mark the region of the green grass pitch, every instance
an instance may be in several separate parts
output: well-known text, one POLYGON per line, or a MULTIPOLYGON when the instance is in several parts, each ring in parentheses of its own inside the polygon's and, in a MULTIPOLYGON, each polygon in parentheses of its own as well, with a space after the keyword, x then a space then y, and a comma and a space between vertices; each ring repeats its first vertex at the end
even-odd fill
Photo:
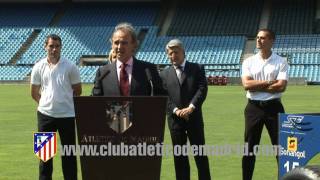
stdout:
MULTIPOLYGON (((36 110, 36 104, 30 97, 29 85, 0 85, 0 180, 30 180, 38 179, 38 160, 33 153, 33 132, 37 131, 36 110)), ((241 86, 232 86, 218 87, 210 86, 207 98, 203 106, 203 110, 205 122, 206 145, 243 144, 244 118, 242 113, 246 103, 245 92, 241 86)), ((287 90, 284 94, 282 100, 287 113, 293 113, 320 112, 320 86, 288 86, 287 90)), ((234 154, 223 156, 209 156, 211 174, 214 180, 241 180, 241 156, 234 154)), ((254 175, 254 179, 277 179, 277 167, 275 158, 271 156, 258 156, 254 175)), ((175 176, 172 157, 163 157, 161 173, 161 179, 166 180, 173 180, 175 176)), ((59 155, 54 158, 54 168, 53 179, 63 179, 61 168, 61 161, 59 155)), ((197 179, 197 173, 195 164, 193 158, 190 158, 191 168, 191 179, 197 179)), ((269 138, 264 127, 261 144, 270 144, 269 138)), ((83 85, 84 90, 83 95, 89 95, 92 85, 83 85)), ((165 144, 170 144, 170 138, 166 124, 165 137, 165 144)), ((309 162, 315 164, 320 164, 320 159, 319 154, 309 162)), ((79 164, 79 177, 81 177, 81 169, 79 164)))

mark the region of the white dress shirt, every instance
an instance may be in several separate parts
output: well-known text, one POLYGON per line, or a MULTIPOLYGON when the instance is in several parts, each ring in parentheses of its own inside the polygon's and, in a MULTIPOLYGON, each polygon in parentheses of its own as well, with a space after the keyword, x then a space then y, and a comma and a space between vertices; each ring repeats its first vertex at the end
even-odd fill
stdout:
MULTIPOLYGON (((125 64, 127 64, 126 69, 127 75, 128 73, 129 83, 129 87, 130 89, 132 74, 133 60, 132 56, 125 64)), ((120 61, 118 60, 116 62, 117 72, 118 80, 120 84, 120 77, 121 65, 124 64, 120 61)))

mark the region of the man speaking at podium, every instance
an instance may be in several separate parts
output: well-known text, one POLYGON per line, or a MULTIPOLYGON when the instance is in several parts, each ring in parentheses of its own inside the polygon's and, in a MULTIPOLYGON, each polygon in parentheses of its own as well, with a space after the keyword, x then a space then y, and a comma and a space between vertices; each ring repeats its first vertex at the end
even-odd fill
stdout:
POLYGON ((138 41, 137 36, 134 29, 131 24, 127 23, 121 23, 116 26, 111 38, 112 49, 117 55, 117 60, 112 63, 99 68, 97 71, 92 92, 92 96, 149 96, 162 94, 162 89, 161 80, 158 72, 155 65, 150 63, 138 60, 133 56, 138 46, 138 41))

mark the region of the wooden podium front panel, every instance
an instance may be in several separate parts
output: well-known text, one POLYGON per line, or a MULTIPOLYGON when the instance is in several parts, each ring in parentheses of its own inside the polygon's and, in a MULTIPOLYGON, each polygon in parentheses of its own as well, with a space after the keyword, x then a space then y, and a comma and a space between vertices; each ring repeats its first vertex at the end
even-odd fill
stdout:
MULTIPOLYGON (((137 145, 138 143, 153 144, 162 143, 164 134, 165 117, 167 97, 74 97, 78 139, 79 145, 95 145, 98 149, 102 146, 106 146, 111 143, 114 145, 122 143, 128 145, 137 145), (111 126, 108 119, 110 119, 106 112, 110 108, 110 104, 121 104, 129 101, 130 107, 126 114, 130 111, 130 127, 123 132, 117 132, 111 126)), ((160 179, 161 160, 161 156, 119 156, 100 155, 96 156, 80 156, 83 180, 129 180, 150 180, 156 180, 160 179)), ((114 109, 118 110, 116 105, 114 109)), ((118 117, 121 117, 118 113, 118 117)))

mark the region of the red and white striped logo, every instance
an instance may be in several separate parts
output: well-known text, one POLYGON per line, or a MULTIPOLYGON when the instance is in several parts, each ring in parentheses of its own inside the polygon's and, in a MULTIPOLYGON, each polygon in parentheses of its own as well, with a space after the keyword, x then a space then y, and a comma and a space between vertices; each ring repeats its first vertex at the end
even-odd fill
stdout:
POLYGON ((34 133, 34 152, 38 158, 45 162, 49 160, 56 155, 57 149, 57 139, 56 132, 36 132, 38 133, 34 133))

